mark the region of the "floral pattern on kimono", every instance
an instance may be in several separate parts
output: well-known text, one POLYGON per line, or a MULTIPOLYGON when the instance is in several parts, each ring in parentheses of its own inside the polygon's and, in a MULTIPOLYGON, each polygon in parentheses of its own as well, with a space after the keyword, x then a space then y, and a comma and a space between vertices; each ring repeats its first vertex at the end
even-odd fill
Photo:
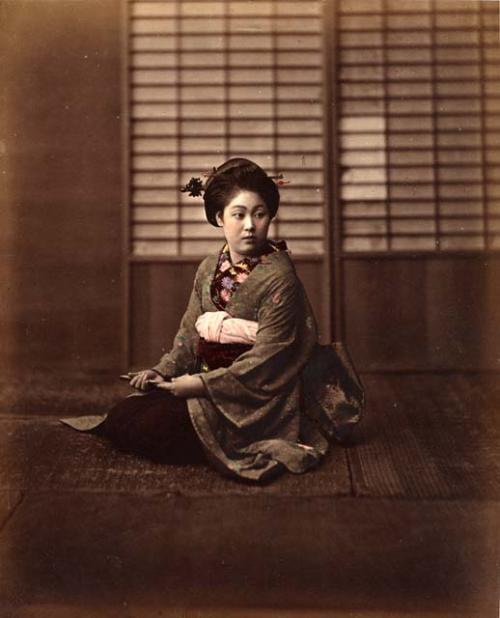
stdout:
POLYGON ((232 295, 242 283, 244 283, 252 271, 261 261, 262 257, 277 251, 287 251, 286 241, 277 241, 279 242, 268 241, 262 253, 258 256, 245 257, 240 261, 234 264, 232 262, 228 245, 226 244, 220 252, 216 270, 213 279, 211 287, 212 299, 216 307, 221 311, 225 310, 226 306, 232 295))

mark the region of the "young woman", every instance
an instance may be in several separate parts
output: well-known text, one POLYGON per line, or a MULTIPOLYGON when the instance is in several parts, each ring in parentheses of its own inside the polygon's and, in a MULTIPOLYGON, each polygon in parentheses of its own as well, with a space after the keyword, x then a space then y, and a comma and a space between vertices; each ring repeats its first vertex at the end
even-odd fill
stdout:
MULTIPOLYGON (((203 260, 197 271, 190 299, 171 350, 152 368, 131 375, 130 384, 144 395, 130 397, 113 408, 104 420, 98 419, 86 425, 84 420, 64 421, 79 429, 95 427, 119 446, 164 461, 194 461, 202 451, 216 468, 235 477, 261 481, 286 470, 299 474, 317 465, 326 452, 331 438, 342 438, 359 417, 363 401, 362 388, 340 346, 318 346, 315 319, 284 242, 274 242, 268 239, 269 226, 278 209, 280 197, 276 183, 256 164, 246 159, 229 159, 210 175, 204 186, 204 201, 207 220, 213 225, 222 227, 226 242, 220 252, 203 260)), ((201 191, 200 181, 193 178, 190 185, 194 193, 201 191)))

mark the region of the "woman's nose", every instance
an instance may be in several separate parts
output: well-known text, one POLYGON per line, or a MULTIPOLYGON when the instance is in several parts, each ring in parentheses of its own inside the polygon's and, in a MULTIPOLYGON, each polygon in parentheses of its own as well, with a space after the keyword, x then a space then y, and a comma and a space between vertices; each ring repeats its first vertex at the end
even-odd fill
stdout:
POLYGON ((247 230, 252 230, 255 228, 255 224, 253 218, 250 216, 246 216, 244 222, 244 229, 247 230))

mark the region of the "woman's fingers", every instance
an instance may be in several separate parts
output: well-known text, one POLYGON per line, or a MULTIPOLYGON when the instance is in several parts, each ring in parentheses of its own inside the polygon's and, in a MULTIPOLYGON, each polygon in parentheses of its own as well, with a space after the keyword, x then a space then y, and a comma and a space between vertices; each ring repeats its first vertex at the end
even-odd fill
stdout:
POLYGON ((146 383, 148 379, 148 371, 143 371, 135 374, 133 378, 130 381, 130 385, 134 388, 142 390, 144 390, 146 383))
POLYGON ((174 387, 173 383, 171 382, 161 381, 163 382, 156 383, 157 388, 168 391, 173 391, 174 387))
POLYGON ((146 390, 149 382, 149 379, 147 374, 146 374, 142 376, 141 375, 141 379, 140 386, 141 390, 146 390))
POLYGON ((150 378, 147 380, 149 383, 160 384, 160 383, 164 382, 164 380, 161 376, 157 375, 153 376, 155 377, 150 378))
POLYGON ((134 385, 138 386, 142 383, 143 377, 143 376, 142 372, 138 373, 131 381, 134 385))
POLYGON ((130 372, 127 376, 132 376, 129 383, 133 388, 141 390, 147 390, 148 387, 157 386, 164 383, 164 379, 160 375, 155 372, 151 370, 145 370, 133 374, 130 372))
POLYGON ((139 382, 139 376, 137 375, 130 379, 130 385, 133 387, 137 387, 137 386, 139 382))

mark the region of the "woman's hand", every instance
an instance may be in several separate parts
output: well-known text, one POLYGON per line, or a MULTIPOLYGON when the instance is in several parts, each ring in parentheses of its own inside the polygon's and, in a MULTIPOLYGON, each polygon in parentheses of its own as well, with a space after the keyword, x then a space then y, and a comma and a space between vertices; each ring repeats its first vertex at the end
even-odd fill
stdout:
POLYGON ((172 381, 162 381, 156 384, 157 388, 165 390, 173 394, 174 396, 184 398, 205 397, 206 393, 204 383, 199 375, 189 375, 187 374, 182 376, 170 379, 172 381))
POLYGON ((156 372, 150 369, 146 369, 135 374, 128 374, 132 376, 132 377, 129 383, 134 388, 145 391, 153 386, 153 383, 157 385, 165 380, 156 372))

